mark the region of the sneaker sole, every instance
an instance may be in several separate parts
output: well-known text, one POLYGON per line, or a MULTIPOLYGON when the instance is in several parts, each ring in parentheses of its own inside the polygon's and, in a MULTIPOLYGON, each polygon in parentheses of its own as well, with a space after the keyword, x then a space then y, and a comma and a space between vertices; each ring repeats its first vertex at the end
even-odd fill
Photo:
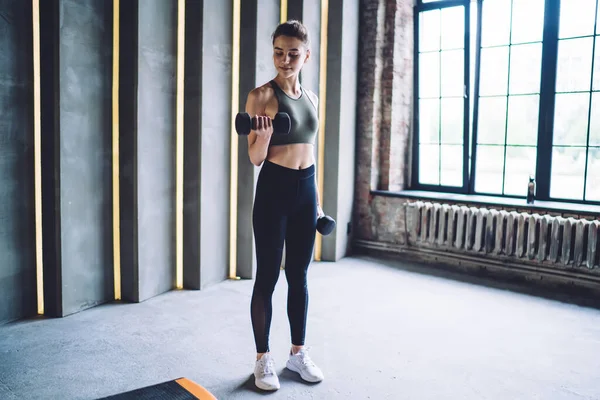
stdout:
POLYGON ((267 391, 275 391, 279 389, 281 387, 277 386, 272 386, 264 385, 261 383, 255 378, 255 383, 256 387, 262 390, 267 391))
POLYGON ((322 381, 324 379, 314 378, 307 378, 300 370, 296 369, 296 368, 293 364, 288 361, 286 364, 286 367, 290 370, 299 374, 303 380, 304 380, 311 383, 317 383, 322 381))

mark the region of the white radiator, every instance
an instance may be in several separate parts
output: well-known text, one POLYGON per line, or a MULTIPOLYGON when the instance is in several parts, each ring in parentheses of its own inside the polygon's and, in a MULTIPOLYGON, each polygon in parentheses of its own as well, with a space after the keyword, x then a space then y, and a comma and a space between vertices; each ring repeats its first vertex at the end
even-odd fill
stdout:
POLYGON ((405 203, 406 216, 407 240, 409 245, 431 247, 453 252, 474 254, 478 253, 489 257, 500 258, 508 257, 548 265, 576 267, 598 269, 600 254, 600 221, 590 220, 508 211, 418 201, 405 203))

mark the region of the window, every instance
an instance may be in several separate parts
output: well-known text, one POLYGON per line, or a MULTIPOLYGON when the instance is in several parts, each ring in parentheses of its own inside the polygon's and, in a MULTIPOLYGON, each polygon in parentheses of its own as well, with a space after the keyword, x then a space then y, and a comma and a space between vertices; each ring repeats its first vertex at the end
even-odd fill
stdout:
POLYGON ((550 192, 550 197, 566 199, 600 201, 600 41, 598 21, 598 0, 561 1, 560 7, 558 36, 556 82, 555 92, 554 131, 552 146, 552 162, 550 192))
POLYGON ((415 8, 415 131, 412 187, 416 189, 516 197, 525 197, 530 176, 537 180, 537 199, 600 203, 600 14, 598 0, 419 0, 415 8))
POLYGON ((419 89, 418 106, 420 114, 419 123, 419 152, 423 155, 419 159, 420 180, 421 184, 440 185, 450 187, 464 187, 464 167, 465 131, 465 120, 468 124, 468 107, 465 103, 465 69, 468 47, 465 42, 465 7, 449 7, 427 11, 421 14, 421 32, 419 40, 420 44, 418 51, 419 76, 418 81, 419 89))

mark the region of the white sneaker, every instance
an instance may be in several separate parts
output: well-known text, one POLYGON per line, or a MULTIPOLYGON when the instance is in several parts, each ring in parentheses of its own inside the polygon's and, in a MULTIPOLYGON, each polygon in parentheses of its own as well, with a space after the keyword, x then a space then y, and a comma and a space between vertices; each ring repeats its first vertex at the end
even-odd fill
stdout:
POLYGON ((324 378, 323 374, 319 367, 316 366, 309 356, 306 350, 304 348, 294 355, 290 354, 289 358, 287 362, 287 368, 295 372, 299 373, 303 380, 314 383, 322 381, 324 378))
POLYGON ((255 380, 255 385, 259 388, 263 390, 276 390, 280 388, 279 380, 275 369, 273 357, 269 353, 265 353, 260 359, 256 361, 254 372, 255 380))

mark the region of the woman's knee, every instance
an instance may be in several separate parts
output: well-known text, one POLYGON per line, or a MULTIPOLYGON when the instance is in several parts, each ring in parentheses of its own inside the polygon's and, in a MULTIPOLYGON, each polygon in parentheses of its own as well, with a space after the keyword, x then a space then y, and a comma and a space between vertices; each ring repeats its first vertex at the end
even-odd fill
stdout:
POLYGON ((286 270, 286 281, 287 279, 289 289, 293 291, 303 291, 307 289, 307 278, 306 271, 296 271, 290 270, 289 272, 287 267, 286 270))
POLYGON ((274 291, 278 278, 278 276, 274 276, 267 274, 257 274, 254 285, 254 292, 257 292, 264 296, 271 296, 274 291))

